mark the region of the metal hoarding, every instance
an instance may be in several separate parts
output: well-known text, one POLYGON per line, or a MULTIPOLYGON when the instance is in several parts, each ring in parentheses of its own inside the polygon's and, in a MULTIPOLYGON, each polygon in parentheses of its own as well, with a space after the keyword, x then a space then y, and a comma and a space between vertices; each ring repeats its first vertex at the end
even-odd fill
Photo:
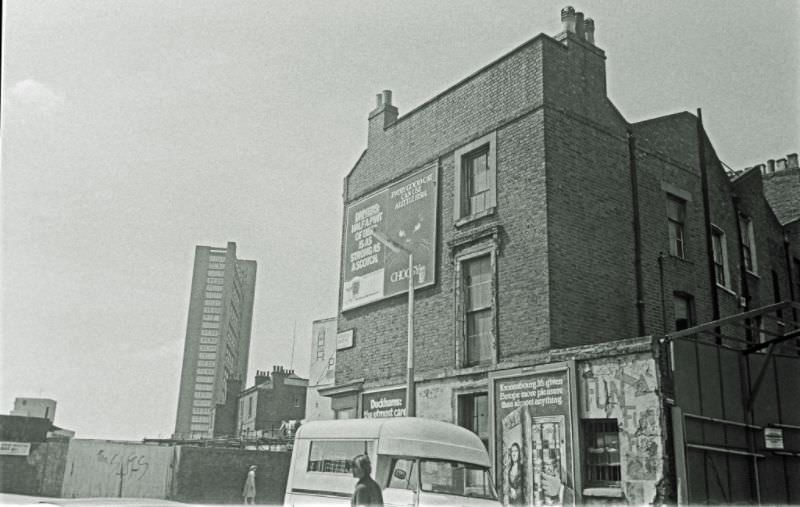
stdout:
POLYGON ((435 253, 438 176, 438 163, 432 163, 395 183, 348 205, 345 211, 345 229, 343 262, 342 309, 348 310, 408 291, 409 260, 407 252, 394 252, 372 236, 374 231, 380 231, 394 243, 413 254, 413 281, 415 289, 434 284, 436 275, 435 253))

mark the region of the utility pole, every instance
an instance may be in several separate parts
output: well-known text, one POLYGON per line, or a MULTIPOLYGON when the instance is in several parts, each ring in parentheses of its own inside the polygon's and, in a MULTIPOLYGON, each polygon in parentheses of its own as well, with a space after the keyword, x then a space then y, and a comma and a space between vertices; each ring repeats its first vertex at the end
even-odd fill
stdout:
POLYGON ((413 271, 413 252, 409 249, 398 244, 381 231, 373 230, 372 236, 392 251, 398 254, 402 253, 408 255, 408 301, 407 324, 407 386, 406 413, 408 417, 415 417, 415 395, 414 372, 414 294, 413 271))

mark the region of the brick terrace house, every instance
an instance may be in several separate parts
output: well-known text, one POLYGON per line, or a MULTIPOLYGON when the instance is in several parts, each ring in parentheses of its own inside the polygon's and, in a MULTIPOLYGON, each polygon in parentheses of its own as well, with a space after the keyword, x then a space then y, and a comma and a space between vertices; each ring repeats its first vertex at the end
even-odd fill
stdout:
POLYGON ((367 147, 344 181, 344 211, 338 333, 352 333, 353 340, 337 349, 335 384, 320 391, 330 397, 336 418, 405 415, 407 300, 409 277, 414 281, 415 415, 456 423, 474 430, 485 442, 493 459, 498 490, 506 504, 517 498, 530 505, 594 501, 637 504, 670 501, 754 501, 800 502, 797 482, 800 408, 787 386, 800 385, 796 339, 798 293, 790 281, 800 254, 765 199, 759 169, 728 175, 704 130, 701 115, 682 112, 629 124, 606 95, 605 52, 594 43, 594 22, 568 7, 562 11, 563 31, 554 37, 540 34, 401 117, 388 90, 378 96, 377 107, 369 114, 367 147), (782 443, 765 451, 762 432, 780 428, 782 443), (517 481, 509 478, 516 455, 521 457, 524 473, 517 481), (556 477, 561 488, 541 487, 556 477), (718 326, 704 324, 729 318, 718 326))
POLYGON ((305 418, 306 395, 308 380, 298 377, 293 370, 286 369, 280 366, 274 366, 271 374, 260 370, 256 373, 254 385, 242 391, 238 398, 238 416, 237 421, 238 435, 242 438, 255 438, 259 437, 278 438, 282 436, 282 424, 286 421, 299 421, 305 418))

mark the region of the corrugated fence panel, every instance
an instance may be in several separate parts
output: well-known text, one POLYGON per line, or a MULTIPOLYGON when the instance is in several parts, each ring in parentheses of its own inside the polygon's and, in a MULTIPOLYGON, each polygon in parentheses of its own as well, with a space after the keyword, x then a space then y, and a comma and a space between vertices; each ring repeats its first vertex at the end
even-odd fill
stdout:
POLYGON ((68 451, 62 491, 62 496, 68 498, 91 497, 104 497, 167 498, 170 491, 174 451, 173 447, 164 447, 134 443, 73 439, 68 451))

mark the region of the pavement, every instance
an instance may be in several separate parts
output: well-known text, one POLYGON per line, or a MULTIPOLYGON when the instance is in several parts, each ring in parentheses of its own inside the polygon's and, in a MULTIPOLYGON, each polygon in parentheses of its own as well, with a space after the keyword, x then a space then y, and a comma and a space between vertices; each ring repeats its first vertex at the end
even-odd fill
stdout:
POLYGON ((60 498, 37 496, 20 495, 4 493, 0 493, 0 505, 21 506, 39 505, 44 506, 48 505, 57 506, 90 506, 95 507, 100 506, 135 507, 164 507, 187 506, 192 504, 187 504, 168 500, 151 498, 60 498))

